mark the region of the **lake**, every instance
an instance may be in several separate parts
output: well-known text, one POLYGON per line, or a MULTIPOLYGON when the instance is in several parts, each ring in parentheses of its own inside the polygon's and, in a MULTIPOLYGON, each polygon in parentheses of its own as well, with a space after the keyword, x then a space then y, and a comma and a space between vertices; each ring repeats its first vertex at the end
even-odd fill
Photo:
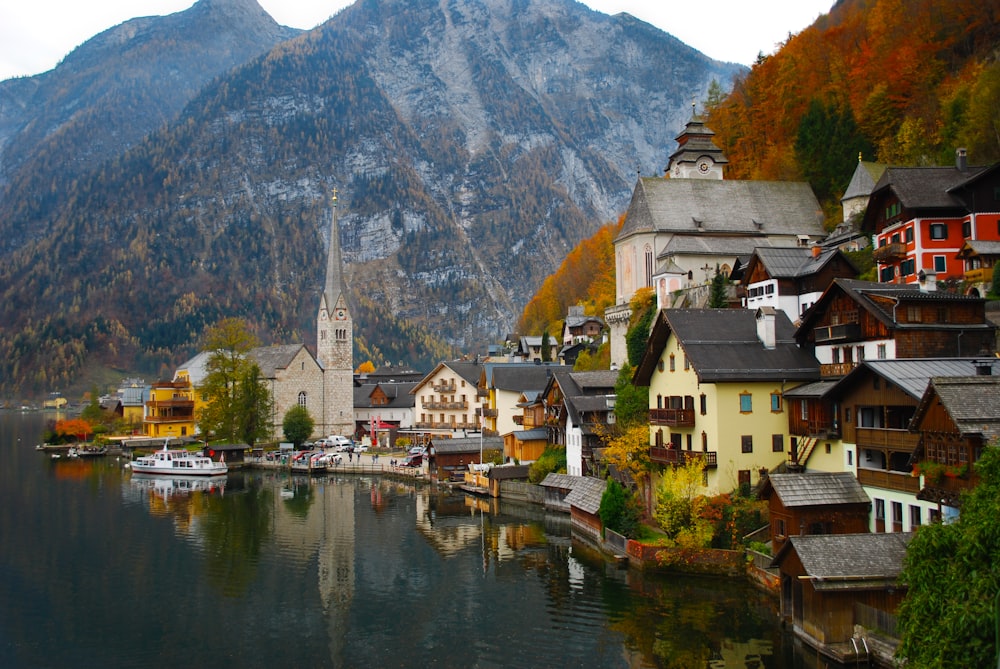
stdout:
POLYGON ((819 666, 817 658, 793 642, 777 622, 776 601, 741 581, 646 574, 613 566, 572 537, 568 517, 528 505, 492 502, 409 482, 351 475, 299 478, 275 471, 243 470, 211 483, 133 478, 120 458, 56 459, 33 449, 52 414, 5 412, 0 421, 0 667, 462 667, 769 667, 779 669, 819 666))

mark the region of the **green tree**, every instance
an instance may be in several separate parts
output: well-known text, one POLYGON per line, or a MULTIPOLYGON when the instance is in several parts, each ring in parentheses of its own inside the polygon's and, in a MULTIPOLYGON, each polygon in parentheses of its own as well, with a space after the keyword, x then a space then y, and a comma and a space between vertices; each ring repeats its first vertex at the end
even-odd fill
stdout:
POLYGON ((656 313, 655 304, 655 295, 650 287, 638 290, 629 303, 632 310, 632 322, 626 333, 626 343, 628 359, 628 363, 634 367, 638 365, 645 351, 652 324, 656 313))
POLYGON ((87 405, 81 410, 81 417, 92 425, 100 424, 105 418, 104 413, 100 405, 98 387, 92 386, 90 393, 90 400, 87 405))
POLYGON ((896 656, 906 659, 906 667, 942 669, 995 666, 997 650, 995 642, 997 596, 1000 588, 1000 525, 995 521, 1000 514, 1000 444, 995 442, 984 450, 974 469, 980 478, 979 484, 962 498, 961 515, 954 523, 937 523, 922 527, 908 544, 902 578, 909 588, 899 611, 898 626, 902 641, 896 656))
POLYGON ((541 360, 544 362, 552 362, 551 345, 551 340, 548 329, 545 329, 542 334, 541 341, 541 360))
POLYGON ((647 387, 636 386, 632 383, 633 369, 627 362, 619 372, 615 387, 616 398, 614 412, 617 425, 622 431, 636 424, 648 425, 649 408, 647 387))
POLYGON ((207 374, 199 390, 206 397, 206 402, 197 418, 202 434, 215 439, 234 442, 240 439, 243 431, 239 415, 247 399, 240 397, 240 388, 251 366, 257 366, 248 358, 248 354, 257 344, 257 340, 249 331, 246 322, 237 318, 226 318, 208 329, 204 336, 204 350, 211 351, 206 366, 207 374))
POLYGON ((315 424, 313 419, 309 413, 307 408, 301 405, 295 405, 288 410, 283 418, 282 426, 284 435, 287 440, 291 442, 298 448, 312 435, 315 424))
POLYGON ((631 492, 613 479, 608 479, 599 507, 599 513, 603 526, 628 538, 635 538, 639 530, 642 512, 640 503, 631 492))
POLYGON ((244 371, 239 380, 236 396, 236 419, 237 435, 241 441, 252 448, 257 442, 266 440, 271 437, 272 424, 271 419, 273 408, 273 401, 269 390, 263 381, 260 368, 256 363, 251 363, 244 371))
POLYGON ((861 133, 849 108, 840 107, 813 99, 801 120, 795 142, 795 154, 801 170, 821 202, 839 197, 848 183, 857 164, 859 153, 872 156, 874 149, 861 133))
POLYGON ((529 466, 529 482, 536 484, 540 483, 549 473, 566 473, 566 451, 564 447, 551 446, 546 448, 540 457, 529 466))
POLYGON ((707 306, 710 308, 724 308, 728 307, 728 300, 726 286, 728 282, 727 277, 717 269, 710 286, 710 292, 707 306))

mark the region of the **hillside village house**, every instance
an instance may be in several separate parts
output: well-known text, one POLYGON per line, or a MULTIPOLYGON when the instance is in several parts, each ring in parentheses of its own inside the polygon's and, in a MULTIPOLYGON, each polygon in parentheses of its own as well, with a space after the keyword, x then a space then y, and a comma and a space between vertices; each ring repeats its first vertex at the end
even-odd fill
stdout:
POLYGON ((919 435, 919 445, 915 457, 921 470, 922 487, 918 495, 919 499, 938 504, 946 518, 955 515, 960 505, 960 493, 973 487, 978 481, 973 464, 979 460, 983 449, 1000 438, 1000 376, 993 376, 994 363, 978 362, 976 375, 966 377, 932 378, 922 397, 910 425, 911 429, 919 435))
POLYGON ((819 361, 824 376, 844 376, 862 360, 907 358, 958 357, 993 353, 995 345, 995 326, 986 319, 984 300, 977 298, 930 290, 922 290, 918 284, 896 285, 836 278, 804 316, 794 337, 803 348, 812 352, 819 361))
POLYGON ((825 249, 817 244, 809 248, 803 247, 773 248, 769 247, 755 249, 745 268, 742 281, 745 285, 744 307, 752 309, 765 306, 783 310, 793 323, 798 321, 803 313, 814 304, 835 278, 856 278, 857 270, 838 248, 825 249))
POLYGON ((354 389, 354 405, 355 435, 366 435, 372 442, 385 446, 392 446, 400 432, 411 433, 414 426, 414 414, 416 399, 411 392, 417 385, 419 381, 406 381, 398 382, 386 379, 373 383, 359 383, 354 389))
POLYGON ((544 423, 548 433, 548 443, 566 448, 567 474, 578 476, 592 475, 596 474, 595 451, 602 445, 600 428, 614 422, 615 386, 618 376, 618 371, 603 371, 575 372, 570 369, 555 369, 546 386, 538 398, 538 402, 544 407, 545 417, 544 423))
POLYGON ((987 167, 968 167, 965 149, 958 149, 955 167, 887 167, 871 194, 861 227, 862 231, 874 235, 874 258, 878 266, 879 281, 912 284, 932 275, 939 281, 944 279, 963 280, 965 269, 958 254, 966 241, 1000 241, 1000 163, 987 167))
POLYGON ((545 426, 545 413, 544 406, 537 399, 541 394, 537 391, 532 390, 521 392, 517 406, 522 412, 513 416, 514 421, 518 428, 503 435, 505 462, 530 463, 540 458, 548 444, 548 431, 545 426))
POLYGON ((624 338, 630 312, 628 303, 639 288, 654 287, 660 307, 669 304, 669 297, 674 291, 710 281, 717 269, 728 276, 739 256, 746 256, 756 247, 809 246, 825 237, 821 208, 808 183, 724 180, 723 167, 728 161, 712 140, 714 134, 695 116, 677 138, 678 148, 669 158, 665 177, 639 177, 621 229, 614 241, 616 269, 616 306, 605 311, 605 319, 611 330, 611 361, 621 366, 627 359, 624 338))
POLYGON ((847 534, 867 532, 871 501, 855 477, 850 472, 818 472, 814 473, 773 473, 766 480, 760 492, 760 498, 768 501, 772 554, 777 554, 790 536, 799 536, 823 534, 847 534))
POLYGON ((569 307, 567 316, 563 325, 561 341, 563 346, 568 346, 575 343, 594 341, 602 336, 604 324, 599 317, 585 315, 583 306, 575 305, 569 307))
POLYGON ((482 409, 478 387, 483 366, 477 361, 448 361, 439 363, 435 368, 413 387, 410 393, 415 396, 414 413, 416 430, 429 437, 440 436, 465 437, 481 430, 480 416, 482 409))
POLYGON ((985 297, 992 291, 994 269, 1000 256, 1000 241, 966 240, 956 257, 962 261, 964 270, 963 279, 966 289, 966 294, 976 297, 985 297))
POLYGON ((143 420, 143 433, 153 438, 177 438, 194 436, 198 432, 196 420, 196 402, 198 402, 198 395, 187 370, 178 370, 171 381, 159 381, 151 384, 149 398, 146 403, 145 416, 143 420))
POLYGON ((819 378, 819 363, 794 343, 792 324, 784 313, 767 307, 753 311, 742 309, 661 309, 653 326, 645 352, 632 380, 636 385, 649 387, 650 460, 665 465, 680 465, 692 458, 704 459, 706 494, 728 493, 742 486, 753 486, 786 459, 788 421, 783 393, 790 389, 819 378))
POLYGON ((481 366, 482 371, 478 384, 479 390, 484 398, 485 426, 487 435, 504 436, 519 428, 520 423, 515 417, 522 416, 523 410, 520 404, 524 402, 523 393, 530 392, 539 393, 544 389, 552 373, 563 366, 553 363, 488 362, 481 366))

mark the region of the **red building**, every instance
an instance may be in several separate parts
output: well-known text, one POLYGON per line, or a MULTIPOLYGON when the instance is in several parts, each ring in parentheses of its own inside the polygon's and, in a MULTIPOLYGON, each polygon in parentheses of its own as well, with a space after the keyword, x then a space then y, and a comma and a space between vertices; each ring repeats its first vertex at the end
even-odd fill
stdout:
POLYGON ((955 167, 888 167, 872 191, 861 227, 862 231, 873 235, 875 259, 880 282, 915 283, 932 275, 938 280, 963 280, 966 267, 959 253, 968 240, 1000 241, 1000 163, 987 167, 968 167, 964 150, 959 148, 955 167))

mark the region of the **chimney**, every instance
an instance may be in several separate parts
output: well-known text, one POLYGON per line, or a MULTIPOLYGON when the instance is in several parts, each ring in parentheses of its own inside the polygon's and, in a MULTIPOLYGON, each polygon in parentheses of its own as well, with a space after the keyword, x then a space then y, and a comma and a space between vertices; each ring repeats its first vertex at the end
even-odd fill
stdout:
POLYGON ((988 360, 974 360, 973 364, 976 370, 976 376, 992 376, 992 361, 988 360))
POLYGON ((921 269, 918 274, 918 279, 920 290, 924 292, 932 292, 936 291, 936 273, 932 272, 926 272, 925 270, 921 269))
POLYGON ((776 344, 776 336, 775 309, 772 307, 759 307, 756 313, 757 336, 763 345, 765 349, 774 349, 776 344))
POLYGON ((963 172, 967 171, 967 148, 958 148, 956 151, 956 167, 958 171, 963 172))
POLYGON ((814 244, 811 249, 812 253, 812 258, 817 260, 820 256, 823 248, 818 244, 814 244))

